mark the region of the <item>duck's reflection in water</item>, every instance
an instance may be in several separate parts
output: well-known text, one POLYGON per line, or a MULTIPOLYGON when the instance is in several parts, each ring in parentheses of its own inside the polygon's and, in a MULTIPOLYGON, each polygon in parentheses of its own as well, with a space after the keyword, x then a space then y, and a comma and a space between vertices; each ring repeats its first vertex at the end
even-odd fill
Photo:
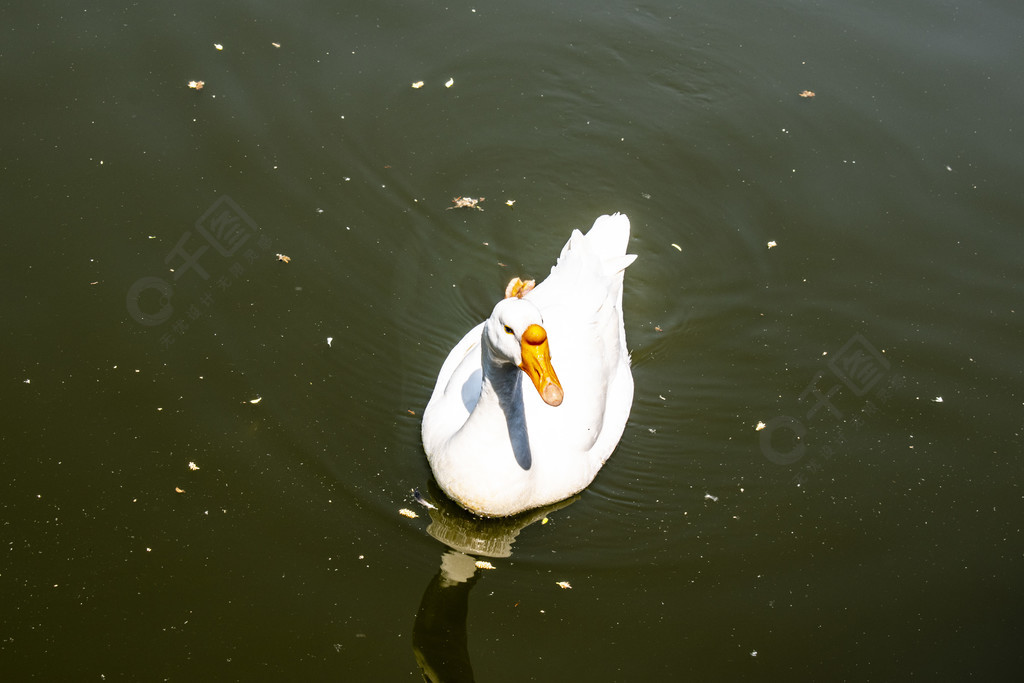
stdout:
POLYGON ((574 502, 574 498, 508 518, 486 519, 469 514, 447 499, 435 485, 429 489, 436 508, 428 510, 432 521, 426 530, 429 534, 450 548, 442 553, 440 569, 428 585, 421 600, 414 624, 412 641, 414 653, 425 680, 434 683, 462 683, 474 680, 468 645, 467 620, 470 590, 480 580, 477 563, 480 558, 506 558, 512 555, 512 545, 522 529, 545 518, 549 514, 574 502))
POLYGON ((429 583, 422 597, 413 628, 413 650, 425 681, 439 683, 474 681, 468 650, 466 619, 467 621, 469 592, 479 577, 475 576, 475 558, 449 550, 442 558, 442 569, 429 583))

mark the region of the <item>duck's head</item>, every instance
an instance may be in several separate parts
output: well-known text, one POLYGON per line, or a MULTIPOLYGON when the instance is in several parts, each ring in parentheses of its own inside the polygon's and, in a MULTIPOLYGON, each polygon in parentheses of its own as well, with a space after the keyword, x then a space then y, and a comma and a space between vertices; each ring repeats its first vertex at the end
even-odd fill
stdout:
POLYGON ((485 326, 485 333, 491 350, 496 360, 515 364, 530 378, 542 399, 550 406, 561 405, 564 393, 551 362, 547 333, 543 325, 543 319, 538 308, 528 300, 514 297, 502 300, 495 307, 485 326))

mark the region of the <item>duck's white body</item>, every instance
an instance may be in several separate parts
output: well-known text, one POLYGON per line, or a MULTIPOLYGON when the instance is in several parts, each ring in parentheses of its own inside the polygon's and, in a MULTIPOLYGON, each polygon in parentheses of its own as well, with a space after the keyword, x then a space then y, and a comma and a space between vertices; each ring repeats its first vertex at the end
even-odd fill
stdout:
POLYGON ((586 236, 575 229, 547 279, 520 298, 508 298, 498 303, 489 319, 472 329, 448 355, 423 416, 422 437, 427 457, 438 484, 451 498, 470 511, 483 516, 505 516, 565 499, 589 485, 620 440, 632 405, 633 384, 625 338, 622 309, 623 271, 636 257, 626 254, 630 223, 625 215, 600 216, 586 236))

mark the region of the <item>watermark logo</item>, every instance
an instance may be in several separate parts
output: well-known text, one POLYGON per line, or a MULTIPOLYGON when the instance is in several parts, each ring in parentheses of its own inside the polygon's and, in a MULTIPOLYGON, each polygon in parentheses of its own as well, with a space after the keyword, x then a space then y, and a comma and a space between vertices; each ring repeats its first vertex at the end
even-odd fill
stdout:
POLYGON ((828 363, 829 368, 852 390, 855 396, 862 397, 874 388, 889 371, 891 366, 888 360, 871 345, 859 332, 853 336, 828 363))
POLYGON ((780 415, 758 425, 759 443, 763 455, 769 460, 780 465, 792 465, 803 460, 802 470, 793 478, 796 483, 803 484, 809 474, 821 470, 825 461, 831 459, 846 442, 845 427, 859 429, 867 418, 877 413, 882 405, 889 400, 892 391, 904 385, 904 378, 893 372, 891 362, 871 344, 861 333, 852 336, 826 364, 826 369, 818 370, 797 397, 797 401, 802 407, 802 416, 780 415), (828 425, 834 427, 832 438, 821 443, 814 453, 810 455, 806 440, 810 425, 824 432, 828 425), (840 397, 847 389, 859 401, 851 412, 848 401, 841 402, 840 397))
POLYGON ((195 223, 195 232, 186 229, 163 260, 171 273, 170 281, 160 276, 150 275, 139 278, 128 289, 126 296, 126 309, 131 318, 144 327, 162 328, 161 344, 165 349, 187 332, 191 324, 204 316, 214 303, 216 294, 226 292, 271 246, 271 240, 260 233, 259 227, 232 198, 226 195, 218 199, 195 223), (197 278, 204 288, 193 300, 179 306, 175 304, 175 289, 184 278, 197 278))
POLYGON ((207 211, 196 223, 197 230, 223 257, 232 257, 249 240, 253 233, 258 232, 258 228, 249 216, 229 197, 225 195, 212 205, 207 211))

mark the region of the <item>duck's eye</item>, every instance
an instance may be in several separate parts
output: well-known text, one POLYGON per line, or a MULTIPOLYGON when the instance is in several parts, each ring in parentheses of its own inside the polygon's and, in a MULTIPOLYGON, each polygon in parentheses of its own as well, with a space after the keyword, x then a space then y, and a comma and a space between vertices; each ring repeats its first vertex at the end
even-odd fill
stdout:
POLYGON ((514 333, 513 329, 509 326, 508 325, 504 325, 504 331, 508 334, 514 334, 514 333))

